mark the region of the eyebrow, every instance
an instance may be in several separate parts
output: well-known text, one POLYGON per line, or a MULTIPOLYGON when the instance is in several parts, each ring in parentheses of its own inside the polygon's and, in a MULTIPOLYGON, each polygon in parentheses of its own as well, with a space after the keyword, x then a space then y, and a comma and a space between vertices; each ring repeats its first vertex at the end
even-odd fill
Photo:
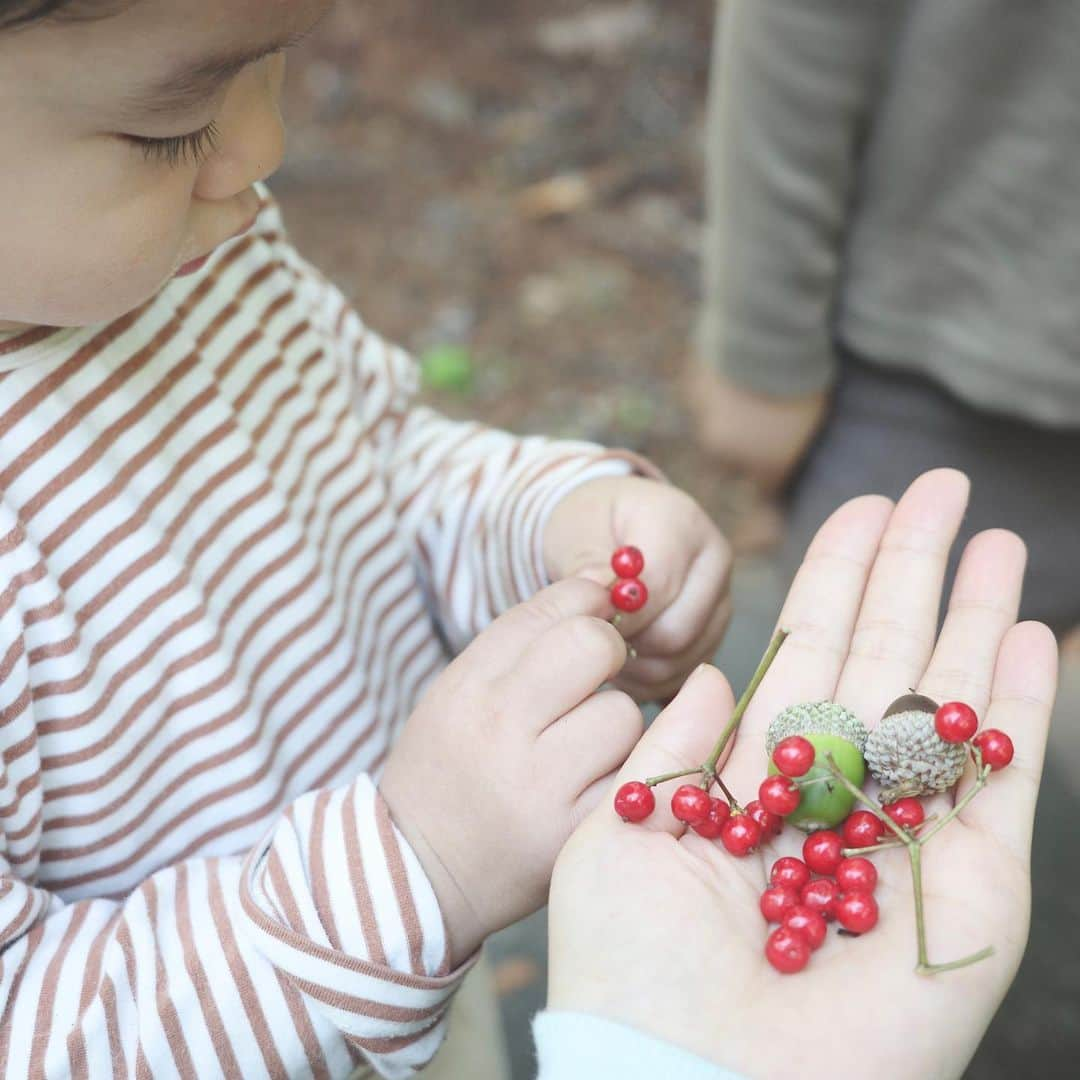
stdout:
POLYGON ((229 52, 185 66, 134 93, 129 100, 129 106, 144 114, 155 114, 183 112, 204 104, 225 82, 239 73, 244 67, 296 45, 310 34, 312 28, 268 43, 256 48, 229 52))

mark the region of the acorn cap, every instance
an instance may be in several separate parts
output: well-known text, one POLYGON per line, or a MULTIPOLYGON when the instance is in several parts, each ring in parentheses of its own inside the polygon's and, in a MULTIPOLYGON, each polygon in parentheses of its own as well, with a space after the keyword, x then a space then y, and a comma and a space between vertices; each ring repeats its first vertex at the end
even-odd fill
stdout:
POLYGON ((934 724, 934 713, 918 708, 886 715, 867 739, 864 753, 872 775, 882 785, 880 800, 885 805, 904 797, 916 797, 949 789, 958 781, 964 770, 968 751, 965 743, 947 743, 938 736, 934 724))
POLYGON ((833 702, 821 701, 790 706, 778 714, 771 723, 766 735, 766 751, 770 757, 776 745, 785 738, 795 735, 824 734, 844 739, 853 744, 862 754, 868 737, 867 729, 851 711, 833 702))

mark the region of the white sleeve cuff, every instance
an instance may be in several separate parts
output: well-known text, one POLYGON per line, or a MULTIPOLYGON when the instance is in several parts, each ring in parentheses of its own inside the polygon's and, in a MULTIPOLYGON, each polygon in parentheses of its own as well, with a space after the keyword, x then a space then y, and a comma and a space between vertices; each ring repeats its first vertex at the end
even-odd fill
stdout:
POLYGON ((743 1080, 738 1075, 673 1045, 661 1041, 627 1026, 583 1013, 546 1011, 538 1014, 532 1023, 538 1058, 538 1080, 651 1080, 676 1077, 680 1080, 743 1080))

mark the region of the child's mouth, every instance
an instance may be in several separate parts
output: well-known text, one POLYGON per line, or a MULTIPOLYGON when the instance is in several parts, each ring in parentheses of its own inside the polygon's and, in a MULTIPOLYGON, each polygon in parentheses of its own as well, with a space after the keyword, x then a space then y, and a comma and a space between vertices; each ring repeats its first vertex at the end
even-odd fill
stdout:
POLYGON ((187 276, 196 272, 202 268, 211 256, 208 254, 184 264, 175 272, 174 277, 180 277, 187 276))
MULTIPOLYGON (((174 277, 188 276, 198 271, 206 264, 213 252, 212 251, 200 257, 184 264, 176 270, 174 277)), ((228 237, 225 242, 240 237, 249 231, 255 225, 256 217, 253 217, 250 221, 228 237)))

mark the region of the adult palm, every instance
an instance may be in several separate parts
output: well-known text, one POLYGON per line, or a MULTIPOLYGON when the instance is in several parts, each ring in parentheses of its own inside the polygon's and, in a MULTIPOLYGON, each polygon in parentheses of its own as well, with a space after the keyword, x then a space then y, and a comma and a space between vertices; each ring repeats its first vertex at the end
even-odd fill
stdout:
MULTIPOLYGON (((1056 677, 1056 647, 1050 631, 1038 624, 1016 624, 1025 558, 1023 543, 1011 533, 992 531, 975 536, 964 553, 940 635, 939 607, 947 559, 967 502, 968 483, 961 474, 942 469, 919 477, 896 506, 878 496, 855 500, 834 513, 811 545, 779 620, 791 633, 754 697, 722 772, 727 784, 745 802, 765 775, 764 733, 772 716, 791 703, 832 699, 851 708, 871 728, 892 700, 912 687, 939 700, 961 699, 975 707, 985 725, 1004 729, 1015 740, 1016 758, 923 852, 929 958, 942 963, 993 944, 994 956, 976 965, 931 976, 916 974, 916 935, 910 870, 903 849, 878 854, 880 925, 856 940, 831 933, 803 973, 782 977, 764 960, 765 927, 757 904, 771 864, 778 855, 798 853, 802 835, 792 828, 757 854, 740 860, 678 824, 667 805, 672 783, 658 789, 658 809, 643 826, 625 826, 605 803, 578 829, 559 859, 552 885, 549 1008, 590 1012, 640 1028, 751 1077, 822 1076, 868 1071, 889 1077, 959 1076, 1017 969, 1027 937, 1030 903, 1029 857, 1032 822, 1056 677)), ((618 781, 695 766, 706 758, 734 703, 726 681, 712 668, 700 669, 645 736, 618 781)), ((952 794, 935 799, 931 812, 943 813, 954 803, 952 794)), ((956 795, 973 781, 970 769, 956 795)))

